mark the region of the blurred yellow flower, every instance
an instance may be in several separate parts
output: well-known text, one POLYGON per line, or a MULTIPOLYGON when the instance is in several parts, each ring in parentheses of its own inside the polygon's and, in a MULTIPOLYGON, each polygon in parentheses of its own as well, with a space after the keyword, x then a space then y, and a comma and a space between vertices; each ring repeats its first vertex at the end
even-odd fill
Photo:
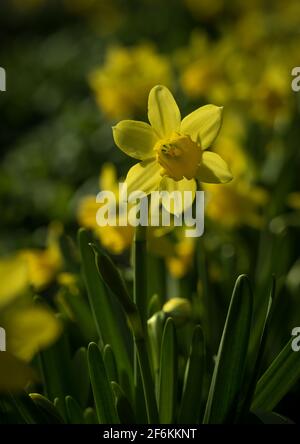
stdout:
POLYGON ((37 290, 41 290, 54 280, 58 272, 62 268, 63 262, 58 242, 58 238, 62 231, 62 226, 58 223, 52 223, 49 228, 46 250, 29 249, 23 250, 19 252, 19 258, 26 262, 28 269, 30 284, 37 290))
POLYGON ((224 116, 222 130, 214 145, 214 151, 218 154, 231 166, 231 170, 234 178, 243 178, 249 180, 254 177, 255 169, 249 156, 243 148, 246 138, 246 124, 244 116, 237 112, 236 110, 232 109, 224 116))
POLYGON ((13 257, 0 259, 0 326, 6 330, 7 351, 16 357, 29 361, 39 349, 45 348, 55 341, 61 332, 61 327, 53 312, 47 306, 34 304, 29 292, 30 281, 27 263, 18 254, 13 257))
POLYGON ((7 345, 7 350, 15 356, 26 361, 30 361, 37 352, 51 345, 59 336, 61 332, 61 326, 54 314, 47 306, 35 304, 29 301, 21 301, 17 304, 9 306, 0 313, 0 323, 6 329, 7 345))
POLYGON ((148 92, 156 83, 172 84, 172 73, 169 61, 166 57, 156 52, 155 48, 149 44, 142 44, 137 46, 128 48, 122 47, 111 48, 109 49, 103 66, 93 71, 89 77, 90 84, 95 94, 98 103, 101 109, 106 116, 111 119, 119 119, 129 115, 131 117, 144 112, 148 92))
POLYGON ((166 257, 166 264, 169 271, 172 276, 180 280, 183 277, 192 269, 195 249, 195 242, 194 238, 183 237, 181 240, 177 241, 174 247, 174 253, 166 257))
POLYGON ((300 192, 291 192, 287 197, 287 202, 288 206, 289 206, 294 209, 299 210, 300 210, 300 192))
POLYGON ((213 86, 219 85, 222 80, 222 71, 219 70, 219 64, 214 50, 206 35, 202 33, 193 31, 191 34, 189 45, 176 51, 175 56, 175 60, 180 72, 180 83, 183 90, 187 96, 196 99, 202 97, 206 97, 208 91, 210 91, 213 86))
MULTIPOLYGON (((290 80, 290 68, 289 63, 284 64, 282 60, 279 61, 269 58, 267 66, 262 73, 261 77, 252 91, 253 96, 252 109, 253 118, 272 124, 278 122, 279 120, 284 121, 289 117, 292 106, 292 99, 290 80)), ((282 53, 279 57, 282 58, 282 53)))
POLYGON ((259 187, 252 186, 247 182, 242 179, 237 179, 227 186, 221 186, 217 187, 213 185, 204 184, 203 189, 207 192, 206 205, 206 215, 218 224, 227 228, 236 228, 243 225, 247 225, 256 228, 262 228, 264 221, 263 216, 259 213, 268 200, 268 196, 265 190, 259 187))
MULTIPOLYGON (((79 225, 92 230, 99 239, 102 245, 109 251, 114 254, 120 254, 124 251, 129 248, 132 242, 134 234, 134 230, 131 225, 121 226, 108 226, 101 227, 97 224, 96 215, 101 205, 102 204, 96 202, 96 196, 90 195, 85 197, 80 201, 77 213, 77 217, 79 225)), ((99 183, 100 189, 113 192, 118 203, 119 199, 119 185, 115 168, 113 164, 105 164, 102 168, 100 175, 99 183)))
POLYGON ((170 91, 165 86, 157 85, 150 92, 148 102, 148 117, 150 124, 138 121, 124 120, 118 123, 113 129, 113 134, 116 145, 129 156, 142 161, 129 170, 125 181, 129 193, 140 190, 148 194, 155 190, 182 191, 196 191, 196 181, 212 183, 226 183, 232 179, 228 166, 220 156, 215 153, 205 150, 211 146, 218 134, 221 126, 222 116, 222 108, 214 105, 207 105, 197 109, 182 120, 179 109, 170 91))
POLYGON ((16 297, 26 289, 28 285, 28 269, 26 261, 17 256, 13 256, 8 258, 2 258, 0 261, 0 310, 4 306, 13 301, 15 297, 16 297))
POLYGON ((77 288, 77 282, 76 275, 73 274, 68 272, 60 272, 57 277, 57 281, 60 286, 66 287, 76 291, 75 289, 77 288))
POLYGON ((234 91, 229 81, 226 68, 229 63, 229 58, 231 58, 230 62, 231 70, 236 70, 235 63, 232 59, 232 52, 233 54, 232 43, 228 37, 223 38, 216 42, 210 41, 206 34, 202 33, 197 30, 192 32, 188 46, 177 50, 174 57, 180 73, 180 85, 187 96, 193 99, 203 99, 214 102, 226 103, 234 97, 234 91))
POLYGON ((191 304, 189 300, 185 298, 176 297, 168 300, 163 306, 162 310, 166 315, 167 317, 171 317, 174 321, 176 326, 182 326, 191 319, 192 315, 192 308, 191 304))

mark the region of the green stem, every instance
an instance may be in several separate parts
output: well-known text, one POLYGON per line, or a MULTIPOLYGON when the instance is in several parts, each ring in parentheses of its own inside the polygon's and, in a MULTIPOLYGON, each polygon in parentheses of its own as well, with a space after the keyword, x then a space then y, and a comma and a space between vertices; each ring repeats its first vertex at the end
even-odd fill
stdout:
POLYGON ((140 315, 142 320, 143 327, 145 327, 147 319, 147 253, 146 249, 147 227, 139 226, 135 230, 134 253, 134 300, 137 306, 140 315))
POLYGON ((157 424, 159 421, 158 415, 158 411, 155 396, 154 385, 151 371, 148 353, 145 340, 143 339, 135 339, 135 343, 142 382, 146 406, 148 420, 149 424, 157 424))
MULTIPOLYGON (((137 307, 139 318, 141 323, 140 328, 137 328, 137 323, 131 319, 131 324, 133 324, 133 328, 135 343, 135 360, 134 364, 135 372, 135 383, 137 387, 137 394, 141 393, 138 387, 142 384, 147 415, 149 423, 158 423, 158 411, 155 396, 154 385, 150 365, 147 347, 147 265, 147 253, 146 249, 147 235, 147 227, 138 226, 135 231, 134 252, 134 301, 137 307), (141 334, 135 332, 140 331, 141 334)), ((139 409, 140 400, 136 399, 136 408, 139 409)))

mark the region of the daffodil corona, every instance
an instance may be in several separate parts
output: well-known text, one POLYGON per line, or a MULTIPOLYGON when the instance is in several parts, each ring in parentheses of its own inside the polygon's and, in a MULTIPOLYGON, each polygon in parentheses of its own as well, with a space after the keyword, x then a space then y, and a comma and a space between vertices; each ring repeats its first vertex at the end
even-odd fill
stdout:
POLYGON ((116 145, 128 155, 141 161, 130 169, 125 180, 129 192, 140 190, 147 194, 155 190, 180 191, 194 191, 198 188, 196 182, 219 183, 225 183, 231 180, 232 176, 227 164, 218 154, 205 150, 211 147, 220 130, 222 119, 222 108, 214 105, 207 105, 199 108, 181 120, 181 115, 175 100, 170 92, 165 86, 157 85, 150 92, 148 102, 148 116, 150 124, 132 120, 123 120, 113 127, 113 134, 116 145))

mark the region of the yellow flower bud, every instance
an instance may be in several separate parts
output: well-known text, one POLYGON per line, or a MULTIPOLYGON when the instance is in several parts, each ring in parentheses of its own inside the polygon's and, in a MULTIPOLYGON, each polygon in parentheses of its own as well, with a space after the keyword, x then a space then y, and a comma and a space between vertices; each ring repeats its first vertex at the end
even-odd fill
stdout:
POLYGON ((192 315, 192 308, 189 299, 176 297, 177 298, 172 298, 163 305, 163 311, 168 317, 172 317, 174 321, 176 326, 180 326, 184 324, 190 320, 192 315))

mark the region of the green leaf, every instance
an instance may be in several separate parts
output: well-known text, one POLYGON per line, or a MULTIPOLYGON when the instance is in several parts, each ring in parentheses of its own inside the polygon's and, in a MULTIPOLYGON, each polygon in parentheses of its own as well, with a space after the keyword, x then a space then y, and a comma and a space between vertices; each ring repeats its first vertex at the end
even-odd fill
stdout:
POLYGON ((136 307, 134 303, 129 295, 127 290, 126 285, 119 271, 111 259, 102 249, 98 248, 95 244, 91 244, 95 254, 97 268, 100 275, 105 283, 106 283, 113 293, 118 299, 125 312, 125 313, 129 314, 136 311, 136 307))
POLYGON ((293 339, 292 337, 259 380, 256 387, 254 399, 251 408, 253 410, 271 411, 288 392, 300 377, 300 354, 292 350, 292 343, 293 339))
POLYGON ((263 412, 257 411, 259 412, 253 412, 259 419, 263 424, 294 424, 294 422, 290 420, 290 419, 279 414, 274 412, 263 412))
POLYGON ((184 380, 183 391, 178 421, 179 424, 195 424, 199 423, 200 419, 202 404, 202 392, 205 369, 205 348, 203 334, 201 327, 197 325, 194 330, 189 357, 186 366, 184 380))
POLYGON ((25 424, 51 424, 52 419, 49 415, 44 413, 24 391, 21 395, 16 396, 14 395, 10 395, 9 399, 22 418, 25 424))
POLYGON ((175 410, 177 395, 177 373, 178 369, 177 354, 178 356, 177 345, 176 332, 173 320, 168 318, 165 325, 163 334, 161 350, 160 365, 159 388, 159 412, 160 422, 164 424, 172 424, 174 421, 175 410))
POLYGON ((156 385, 158 388, 159 372, 160 365, 161 347, 164 326, 165 325, 166 317, 165 313, 163 311, 159 311, 152 316, 147 322, 148 332, 148 338, 150 347, 152 367, 156 385))
MULTIPOLYGON (((128 295, 127 290, 120 274, 111 260, 99 249, 94 247, 99 273, 105 281, 113 289, 115 294, 127 317, 127 322, 130 327, 134 337, 135 351, 135 368, 138 369, 137 365, 139 365, 139 370, 136 371, 135 379, 136 395, 136 407, 143 409, 142 403, 145 403, 149 423, 157 423, 158 416, 151 371, 146 341, 146 332, 142 325, 140 314, 135 304, 128 295), (144 399, 139 398, 143 388, 144 395, 144 399), (140 372, 140 378, 137 372, 140 372)), ((113 344, 111 344, 114 350, 113 344)))
POLYGON ((90 391, 90 382, 88 366, 87 357, 87 352, 86 348, 82 347, 77 350, 72 361, 74 380, 77 388, 76 393, 76 399, 82 407, 86 406, 89 397, 90 391))
POLYGON ((68 395, 65 399, 68 422, 71 424, 84 424, 85 422, 83 412, 81 408, 77 402, 76 403, 75 399, 68 395))
POLYGON ((236 282, 229 308, 220 344, 210 387, 204 418, 204 423, 222 424, 233 420, 239 399, 240 391, 243 381, 249 341, 253 301, 252 293, 248 279, 245 275, 240 275, 236 282))
POLYGON ((147 314, 148 300, 147 287, 148 289, 147 281, 148 277, 147 274, 147 227, 137 226, 135 230, 135 236, 133 248, 133 261, 134 265, 133 269, 134 273, 134 281, 133 285, 134 301, 137 307, 142 321, 142 325, 146 328, 147 314))
POLYGON ((148 304, 147 315, 147 319, 151 318, 155 313, 161 310, 161 304, 159 296, 156 293, 151 296, 151 297, 148 304))
POLYGON ((98 419, 100 424, 116 424, 120 422, 115 408, 112 390, 105 367, 101 352, 95 343, 90 343, 88 349, 88 361, 90 377, 96 408, 98 419))
POLYGON ((65 330, 56 343, 47 349, 39 353, 39 357, 40 369, 45 390, 45 394, 47 398, 54 401, 55 398, 59 398, 64 399, 67 394, 74 394, 75 390, 74 383, 72 365, 69 341, 65 330))
POLYGON ((77 293, 72 293, 66 289, 63 289, 61 294, 66 304, 72 315, 72 319, 76 324, 77 328, 81 331, 84 338, 87 342, 91 341, 96 340, 97 334, 94 322, 89 307, 84 299, 81 294, 77 293))
POLYGON ((60 398, 55 398, 53 403, 55 407, 61 416, 64 420, 66 423, 67 421, 67 414, 66 409, 65 400, 60 398))
POLYGON ((110 345, 108 343, 104 348, 103 352, 103 356, 106 370, 110 381, 113 381, 118 382, 119 380, 117 366, 114 354, 112 349, 110 345))
POLYGON ((1 396, 0 399, 0 424, 22 424, 25 422, 24 421, 18 410, 15 408, 8 396, 1 396))
POLYGON ((132 378, 133 370, 130 355, 130 350, 132 346, 132 338, 125 319, 125 316, 117 300, 113 297, 111 293, 100 276, 96 265, 94 252, 90 245, 90 238, 86 230, 80 229, 78 235, 78 239, 81 253, 83 273, 88 293, 89 300, 92 312, 99 336, 103 345, 110 344, 113 348, 117 363, 122 387, 133 396, 133 383, 132 378))
POLYGON ((65 266, 65 269, 70 272, 73 273, 77 274, 79 269, 79 260, 78 253, 76 249, 76 245, 71 237, 62 233, 59 238, 59 242, 60 250, 62 254, 65 266))
POLYGON ((112 382, 111 384, 115 397, 115 404, 118 415, 122 424, 135 424, 136 420, 134 414, 133 409, 129 401, 121 387, 116 382, 112 382))
MULTIPOLYGON (((273 276, 272 280, 268 306, 265 309, 265 320, 261 331, 257 325, 256 334, 260 333, 260 341, 257 350, 251 350, 251 337, 249 346, 250 350, 248 354, 248 361, 246 366, 248 370, 248 378, 245 378, 243 392, 245 392, 245 397, 238 409, 238 418, 242 420, 244 416, 249 414, 251 404, 253 399, 256 386, 260 372, 263 358, 269 333, 270 324, 273 316, 274 306, 273 302, 275 295, 275 279, 273 276)), ((252 325, 256 321, 252 320, 252 325)))
POLYGON ((93 408, 89 407, 84 411, 84 419, 86 424, 98 424, 97 417, 95 412, 93 408))
POLYGON ((50 424, 61 424, 65 423, 64 420, 55 406, 46 398, 40 394, 36 393, 30 393, 29 395, 32 400, 37 407, 42 411, 45 416, 46 417, 47 417, 50 424))

